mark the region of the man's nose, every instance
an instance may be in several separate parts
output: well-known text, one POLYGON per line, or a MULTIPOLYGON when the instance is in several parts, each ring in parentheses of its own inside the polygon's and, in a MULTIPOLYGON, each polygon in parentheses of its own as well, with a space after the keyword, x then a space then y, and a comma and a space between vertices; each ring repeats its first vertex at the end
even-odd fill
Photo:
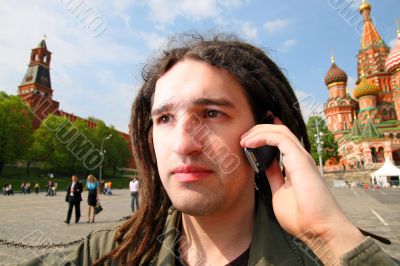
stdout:
POLYGON ((188 117, 183 118, 178 121, 174 130, 175 132, 173 138, 173 148, 174 152, 180 155, 192 155, 196 154, 201 153, 203 146, 198 139, 198 133, 202 126, 201 121, 197 116, 193 115, 189 115, 188 117))

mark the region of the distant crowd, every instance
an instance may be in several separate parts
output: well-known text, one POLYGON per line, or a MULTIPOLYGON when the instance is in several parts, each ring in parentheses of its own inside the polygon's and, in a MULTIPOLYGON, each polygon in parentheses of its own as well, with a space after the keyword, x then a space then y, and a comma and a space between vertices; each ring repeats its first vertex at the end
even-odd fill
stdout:
MULTIPOLYGON (((47 183, 47 186, 45 186, 46 192, 45 196, 55 196, 57 193, 58 183, 53 181, 51 177, 50 177, 47 183)), ((100 193, 105 195, 112 196, 112 182, 110 181, 106 181, 102 180, 99 185, 100 191, 100 193)), ((30 194, 32 189, 31 183, 25 181, 21 183, 20 188, 20 193, 23 194, 30 194)), ((14 189, 12 185, 7 183, 3 185, 3 195, 8 195, 6 196, 14 195, 14 189)), ((39 194, 39 191, 40 187, 39 183, 35 183, 34 188, 33 186, 34 192, 35 194, 39 194)))

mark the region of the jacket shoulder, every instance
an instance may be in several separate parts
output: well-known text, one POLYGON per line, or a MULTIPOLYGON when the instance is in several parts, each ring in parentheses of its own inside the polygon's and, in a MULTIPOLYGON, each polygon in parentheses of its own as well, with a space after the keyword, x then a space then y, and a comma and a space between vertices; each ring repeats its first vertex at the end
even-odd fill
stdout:
POLYGON ((388 265, 400 265, 400 261, 396 259, 391 257, 380 248, 371 237, 367 237, 361 244, 341 257, 341 265, 380 265, 384 266, 388 265))
MULTIPOLYGON (((54 250, 49 253, 39 256, 20 265, 28 266, 45 265, 75 265, 90 266, 93 262, 107 254, 118 245, 114 242, 114 238, 120 227, 120 224, 118 224, 107 228, 92 232, 77 246, 65 250, 57 249, 54 250)), ((112 265, 112 262, 107 262, 103 265, 112 265)))

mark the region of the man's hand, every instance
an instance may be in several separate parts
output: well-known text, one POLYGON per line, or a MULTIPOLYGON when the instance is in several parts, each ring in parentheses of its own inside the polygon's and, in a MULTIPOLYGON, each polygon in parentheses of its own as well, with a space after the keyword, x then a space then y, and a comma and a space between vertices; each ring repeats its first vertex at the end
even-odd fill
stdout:
POLYGON ((280 224, 287 232, 303 241, 323 260, 321 252, 334 252, 337 261, 340 256, 348 252, 362 242, 365 238, 345 215, 322 179, 312 157, 303 147, 297 138, 287 127, 283 125, 279 118, 274 118, 274 124, 264 124, 255 126, 242 136, 240 144, 244 147, 255 148, 265 145, 277 146, 282 154, 286 177, 283 176, 277 160, 265 171, 272 191, 274 212, 280 224), (317 249, 310 244, 316 239, 320 242, 317 249))

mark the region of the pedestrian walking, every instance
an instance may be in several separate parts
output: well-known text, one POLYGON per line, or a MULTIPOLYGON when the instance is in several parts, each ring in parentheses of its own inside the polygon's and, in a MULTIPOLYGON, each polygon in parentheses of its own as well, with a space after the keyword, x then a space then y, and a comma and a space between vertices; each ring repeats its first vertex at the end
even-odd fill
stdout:
POLYGON ((39 183, 36 183, 34 187, 36 195, 37 194, 39 193, 39 187, 40 189, 39 183))
POLYGON ((135 212, 138 208, 138 196, 139 182, 135 175, 133 176, 131 181, 130 182, 129 186, 131 195, 131 208, 132 212, 135 212))
POLYGON ((107 183, 107 194, 108 196, 112 196, 112 183, 113 182, 109 181, 107 183))
POLYGON ((21 189, 21 195, 24 194, 26 194, 26 182, 22 182, 20 187, 21 189))
POLYGON ((87 198, 88 204, 88 219, 87 223, 94 223, 95 219, 95 207, 99 201, 99 197, 100 191, 99 184, 96 179, 93 175, 89 175, 87 179, 86 186, 86 187, 88 191, 88 200, 87 198))
POLYGON ((30 194, 30 182, 27 182, 25 188, 25 192, 28 194, 30 194))

